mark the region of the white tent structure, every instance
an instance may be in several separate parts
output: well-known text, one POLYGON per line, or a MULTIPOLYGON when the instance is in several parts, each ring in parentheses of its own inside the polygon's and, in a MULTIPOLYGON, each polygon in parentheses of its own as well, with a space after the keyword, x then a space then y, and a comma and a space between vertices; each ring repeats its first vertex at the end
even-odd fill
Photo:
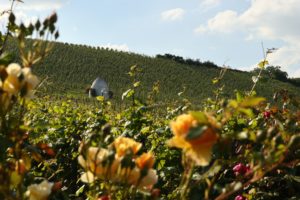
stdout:
POLYGON ((110 93, 107 83, 102 79, 98 77, 93 81, 93 82, 91 87, 89 91, 89 97, 103 96, 105 99, 109 99, 110 97, 110 93))

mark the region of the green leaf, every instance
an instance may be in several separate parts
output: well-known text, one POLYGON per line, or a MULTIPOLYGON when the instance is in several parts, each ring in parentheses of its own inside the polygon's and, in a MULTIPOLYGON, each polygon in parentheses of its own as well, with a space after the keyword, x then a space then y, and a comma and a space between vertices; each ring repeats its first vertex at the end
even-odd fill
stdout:
POLYGON ((137 65, 134 65, 130 67, 130 71, 134 71, 137 67, 137 65))
POLYGON ((148 125, 147 127, 145 127, 141 129, 141 133, 144 134, 148 132, 149 132, 150 128, 148 125))
POLYGON ((252 109, 248 108, 239 108, 238 110, 239 112, 244 114, 251 118, 254 116, 252 109))
POLYGON ((290 176, 294 181, 300 183, 300 176, 290 176))
POLYGON ((249 122, 249 126, 254 129, 255 128, 256 128, 258 124, 257 119, 254 119, 249 122))
POLYGON ((84 190, 85 186, 86 185, 82 185, 76 192, 75 194, 77 197, 81 195, 79 194, 82 194, 84 190))
POLYGON ((12 24, 16 23, 15 22, 16 17, 15 16, 13 13, 10 13, 9 18, 9 22, 12 24))
POLYGON ((3 53, 0 58, 0 65, 7 65, 11 63, 14 59, 14 56, 11 54, 7 53, 3 53))
POLYGON ((240 106, 243 107, 253 107, 258 105, 262 102, 266 100, 265 98, 261 97, 249 97, 245 99, 243 100, 245 101, 241 102, 240 106))
POLYGON ((18 172, 14 171, 12 173, 11 172, 10 181, 13 186, 17 186, 22 180, 22 178, 20 174, 18 172))
POLYGON ((237 91, 236 94, 236 98, 237 102, 241 103, 240 102, 244 99, 244 97, 240 91, 237 91))
POLYGON ((214 164, 209 170, 207 173, 209 177, 212 177, 219 173, 222 168, 222 166, 218 164, 214 164))
POLYGON ((130 89, 129 89, 123 93, 122 96, 122 100, 126 99, 124 98, 129 98, 130 97, 134 94, 134 90, 130 89))
POLYGON ((185 92, 180 92, 176 95, 180 96, 185 92))
POLYGON ((205 130, 207 130, 208 127, 206 126, 198 126, 200 127, 191 128, 189 132, 186 137, 187 140, 192 140, 196 138, 197 138, 202 135, 205 130))
POLYGON ((238 107, 238 102, 234 100, 230 100, 228 104, 229 107, 236 108, 238 107))
POLYGON ((290 140, 288 146, 288 148, 294 148, 298 146, 299 148, 300 144, 300 135, 293 135, 290 140))
POLYGON ((136 82, 133 84, 134 88, 141 86, 140 85, 140 81, 139 81, 137 82, 136 82))
POLYGON ((264 69, 266 65, 267 65, 270 63, 266 60, 261 61, 258 65, 258 67, 264 69))
POLYGON ((205 114, 206 113, 194 111, 191 111, 190 114, 196 119, 199 124, 207 124, 208 122, 207 118, 205 114))
POLYGON ((214 78, 213 80, 212 78, 212 83, 215 84, 219 82, 219 79, 218 78, 214 78))

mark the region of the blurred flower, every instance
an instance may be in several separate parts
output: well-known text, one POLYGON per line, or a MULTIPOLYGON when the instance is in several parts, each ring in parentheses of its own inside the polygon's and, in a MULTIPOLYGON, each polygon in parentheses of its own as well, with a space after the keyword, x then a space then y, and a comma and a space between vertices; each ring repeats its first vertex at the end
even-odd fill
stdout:
POLYGON ((236 176, 240 175, 244 175, 248 172, 250 171, 250 167, 248 166, 243 165, 245 164, 240 163, 236 164, 233 168, 234 173, 236 176))
POLYGON ((152 153, 148 152, 149 153, 144 153, 139 157, 135 160, 137 166, 141 169, 149 169, 153 167, 155 160, 155 159, 152 153))
POLYGON ((147 172, 146 176, 143 177, 138 185, 138 189, 139 188, 143 190, 150 191, 152 189, 153 185, 157 183, 158 179, 157 173, 156 170, 152 169, 148 169, 150 170, 147 170, 147 172))
MULTIPOLYGON (((190 114, 184 114, 177 117, 177 119, 170 124, 172 130, 174 135, 174 137, 169 140, 168 144, 173 147, 182 148, 185 152, 187 156, 191 159, 195 161, 196 165, 200 166, 204 166, 208 165, 211 159, 211 153, 213 145, 215 144, 218 138, 214 127, 209 124, 200 126, 195 118, 190 114), (194 132, 190 135, 192 130, 194 132)), ((212 121, 212 119, 209 120, 212 121)))
POLYGON ((11 63, 6 69, 7 77, 1 82, 1 86, 5 92, 10 93, 8 94, 17 95, 21 90, 21 96, 28 97, 26 98, 31 98, 33 95, 33 90, 37 85, 39 82, 37 76, 33 75, 30 68, 22 68, 19 64, 15 63, 11 63))
POLYGON ((31 69, 29 68, 23 68, 22 71, 25 78, 25 80, 29 85, 30 89, 32 89, 36 87, 38 85, 39 81, 37 77, 38 76, 36 76, 31 73, 31 69))
POLYGON ((15 95, 20 91, 21 87, 21 83, 19 81, 18 77, 14 75, 8 75, 5 80, 3 84, 3 90, 11 94, 15 95))
POLYGON ((22 69, 20 65, 16 63, 12 63, 6 68, 6 72, 8 76, 6 77, 4 82, 3 85, 3 90, 9 93, 13 94, 17 94, 19 91, 21 87, 21 84, 18 78, 21 75, 22 69))
POLYGON ((151 199, 155 199, 159 198, 161 192, 160 189, 156 188, 154 188, 151 192, 151 199))
MULTIPOLYGON (((124 185, 133 186, 141 190, 149 192, 153 186, 157 182, 158 178, 156 170, 152 169, 155 159, 152 153, 144 153, 139 156, 135 154, 140 150, 142 144, 137 142, 132 139, 123 137, 119 137, 110 145, 110 149, 99 148, 95 147, 90 147, 87 149, 85 157, 81 154, 78 158, 79 163, 86 171, 81 177, 81 181, 91 183, 97 180, 108 180, 115 184, 120 184, 124 185)), ((79 150, 82 152, 82 144, 79 150)))
POLYGON ((271 112, 269 111, 265 111, 263 112, 263 116, 265 119, 269 119, 271 115, 271 112))
POLYGON ((247 198, 241 195, 237 195, 239 196, 236 196, 234 200, 247 200, 247 198))
POLYGON ((24 159, 20 159, 16 162, 15 167, 15 172, 16 170, 19 174, 23 174, 30 169, 31 165, 31 161, 30 163, 31 160, 27 159, 23 160, 24 159))
POLYGON ((55 182, 52 188, 52 191, 55 192, 59 190, 63 187, 62 181, 57 181, 59 182, 55 182))
POLYGON ((88 171, 81 176, 81 180, 84 182, 93 182, 95 178, 95 177, 105 179, 110 178, 116 174, 118 168, 120 163, 120 159, 115 158, 113 154, 114 157, 110 158, 110 153, 107 149, 94 147, 89 147, 87 152, 86 159, 81 155, 78 158, 78 163, 88 171))
POLYGON ((130 185, 135 185, 135 187, 138 183, 140 179, 141 173, 140 169, 139 169, 136 167, 132 169, 128 168, 126 169, 127 171, 127 173, 124 173, 125 172, 123 168, 123 171, 122 169, 123 173, 121 171, 120 176, 121 174, 121 179, 126 182, 126 183, 130 185), (125 175, 128 174, 130 175, 125 175))
POLYGON ((117 155, 117 156, 121 157, 125 155, 127 153, 131 153, 136 154, 139 150, 141 148, 142 144, 137 142, 130 138, 123 137, 119 137, 117 138, 116 138, 112 145, 116 149, 117 155))
POLYGON ((10 75, 18 77, 21 73, 22 69, 20 65, 16 63, 11 63, 11 65, 10 63, 6 69, 7 74, 10 75))
POLYGON ((110 200, 111 199, 110 196, 106 195, 104 195, 100 197, 99 196, 98 200, 110 200))
POLYGON ((52 186, 53 188, 53 183, 49 182, 46 180, 45 180, 39 184, 35 184, 28 186, 27 190, 26 195, 29 196, 29 200, 47 200, 49 195, 51 194, 52 186))

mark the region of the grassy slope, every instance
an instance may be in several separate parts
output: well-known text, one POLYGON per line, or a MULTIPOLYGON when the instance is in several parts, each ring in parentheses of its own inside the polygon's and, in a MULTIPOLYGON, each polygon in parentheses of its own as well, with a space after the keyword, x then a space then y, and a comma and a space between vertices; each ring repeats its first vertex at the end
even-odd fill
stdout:
MULTIPOLYGON (((85 88, 89 86, 95 78, 99 76, 107 81, 116 99, 120 98, 121 94, 130 87, 130 80, 127 74, 130 66, 136 64, 142 67, 143 71, 139 78, 142 82, 142 86, 139 93, 140 98, 146 98, 147 92, 151 90, 152 84, 158 80, 160 81, 160 95, 156 98, 171 101, 177 98, 177 93, 182 91, 183 86, 187 87, 184 95, 194 102, 208 97, 212 95, 215 88, 212 84, 211 80, 219 74, 220 69, 216 68, 201 66, 192 66, 178 63, 171 60, 160 58, 154 58, 136 54, 130 53, 111 51, 113 50, 98 49, 80 45, 74 45, 59 43, 55 43, 53 50, 47 58, 35 68, 36 73, 43 77, 48 77, 45 85, 47 93, 61 95, 71 94, 74 96, 84 96, 85 88)), ((226 96, 230 96, 234 94, 235 89, 243 91, 250 90, 252 83, 250 73, 229 70, 224 77, 225 88, 224 92, 226 96)), ((287 83, 269 79, 264 82, 259 82, 257 89, 258 95, 262 95, 271 98, 274 91, 285 88, 299 96, 299 88, 287 83)))

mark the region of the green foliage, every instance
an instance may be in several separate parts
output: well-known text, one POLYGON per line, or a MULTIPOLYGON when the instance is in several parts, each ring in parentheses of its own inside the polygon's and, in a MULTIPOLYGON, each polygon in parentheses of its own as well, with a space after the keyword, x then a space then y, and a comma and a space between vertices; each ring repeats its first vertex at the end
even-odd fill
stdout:
MULTIPOLYGON (((275 79, 284 82, 288 82, 288 76, 287 72, 283 71, 282 71, 280 66, 269 66, 265 68, 262 73, 262 77, 268 79, 275 79)), ((258 68, 257 68, 253 70, 254 75, 255 74, 258 73, 260 69, 258 68)))

